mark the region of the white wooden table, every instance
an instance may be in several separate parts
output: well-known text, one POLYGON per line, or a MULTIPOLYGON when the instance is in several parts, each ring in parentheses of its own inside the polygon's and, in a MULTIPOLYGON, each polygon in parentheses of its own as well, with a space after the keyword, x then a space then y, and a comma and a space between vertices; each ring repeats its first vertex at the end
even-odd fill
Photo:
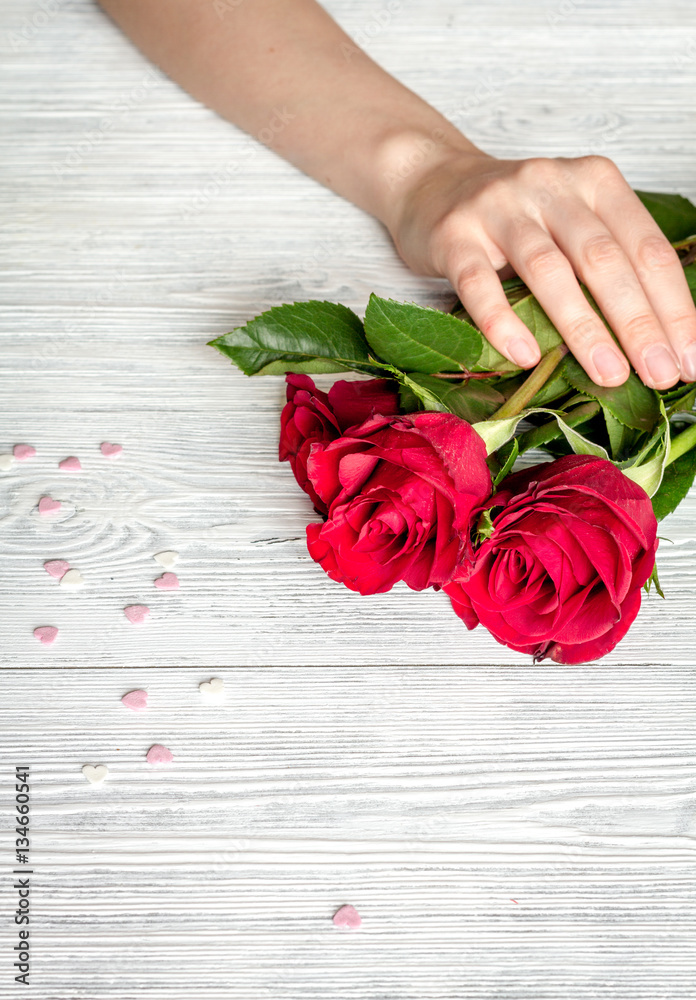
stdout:
MULTIPOLYGON (((405 590, 363 599, 332 583, 308 557, 303 538, 311 507, 276 458, 282 381, 245 379, 205 342, 275 304, 299 298, 335 299, 362 313, 370 291, 439 306, 451 301, 445 283, 408 274, 380 226, 199 106, 147 65, 89 0, 4 0, 2 7, 2 345, 0 361, 0 453, 24 441, 39 454, 0 476, 1 736, 4 762, 31 764, 33 894, 31 991, 11 981, 13 895, 5 875, 0 997, 77 998, 356 1000, 696 998, 694 842, 696 507, 693 496, 663 526, 658 568, 668 601, 651 596, 619 650, 590 666, 536 665, 460 625, 442 595, 405 590), (178 593, 156 591, 154 552, 177 549, 178 593), (41 568, 51 558, 67 558, 88 583, 70 593, 41 568), (364 916, 359 932, 337 931, 330 916, 348 901, 364 916), (204 705, 196 685, 213 675, 225 678, 226 703, 204 705), (149 690, 148 712, 128 712, 119 696, 137 686, 149 690), (176 754, 170 767, 152 769, 143 755, 157 741, 176 754), (146 627, 129 626, 121 609, 137 602, 152 607, 146 627), (109 765, 104 786, 89 786, 80 772, 84 763, 109 765), (58 516, 40 519, 35 503, 45 493, 63 502, 58 516), (31 632, 44 623, 60 627, 59 641, 43 648, 31 632), (83 474, 60 473, 57 461, 78 455, 83 474), (104 440, 124 445, 119 462, 99 455, 104 440)), ((605 153, 615 158, 634 186, 696 195, 696 21, 692 0, 550 0, 420 0, 388 6, 372 0, 331 0, 326 6, 388 69, 443 110, 486 150, 502 155, 605 153)), ((0 844, 5 873, 13 862, 13 833, 0 844)))

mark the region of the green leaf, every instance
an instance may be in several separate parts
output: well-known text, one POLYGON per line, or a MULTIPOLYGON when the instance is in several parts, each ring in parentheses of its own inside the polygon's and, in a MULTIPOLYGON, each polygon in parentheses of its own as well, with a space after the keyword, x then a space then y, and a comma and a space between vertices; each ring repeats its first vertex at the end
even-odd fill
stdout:
MULTIPOLYGON (((561 342, 562 338, 534 296, 530 292, 512 304, 512 309, 532 332, 539 345, 542 357, 561 342)), ((484 339, 482 351, 473 371, 490 371, 513 372, 520 371, 519 367, 505 358, 484 339)))
POLYGON ((476 530, 477 540, 479 544, 491 537, 494 531, 494 527, 491 514, 489 509, 485 509, 481 514, 477 523, 476 530))
POLYGON ((673 416, 678 413, 683 412, 689 413, 693 410, 696 399, 696 386, 693 384, 687 384, 679 383, 677 387, 669 390, 664 390, 660 392, 660 396, 665 403, 668 404, 667 411, 669 416, 673 416))
POLYGON ((661 420, 651 439, 637 458, 627 468, 626 463, 617 463, 627 477, 642 487, 650 497, 654 496, 661 484, 670 448, 670 427, 663 401, 659 400, 661 420), (646 457, 654 451, 652 457, 646 457))
POLYGON ((539 392, 532 399, 530 405, 535 406, 544 407, 561 398, 569 392, 570 386, 563 376, 562 371, 562 365, 560 365, 539 392))
POLYGON ((411 385, 400 382, 399 389, 399 403, 401 412, 406 413, 410 413, 417 412, 424 409, 423 403, 419 396, 414 391, 411 385))
POLYGON ((666 468, 659 488, 652 498, 653 509, 657 520, 661 520, 674 511, 688 493, 696 477, 696 450, 686 452, 666 468))
MULTIPOLYGON (((426 385, 421 383, 421 377, 415 377, 401 372, 398 377, 404 387, 412 392, 421 405, 422 409, 432 412, 449 412, 447 408, 442 402, 440 398, 426 385)), ((439 380, 433 379, 432 381, 436 382, 439 380)))
POLYGON ((659 395, 647 387, 632 370, 627 381, 619 386, 609 388, 600 386, 594 383, 574 357, 568 355, 563 363, 562 374, 569 384, 578 391, 598 400, 617 420, 628 427, 650 433, 660 420, 659 395))
POLYGON ((693 298, 696 300, 696 262, 684 267, 683 269, 686 279, 693 298))
POLYGON ((696 234, 696 207, 688 199, 676 194, 667 194, 650 192, 636 191, 637 195, 667 238, 671 242, 681 241, 692 235, 696 234))
POLYGON ((496 488, 502 480, 509 474, 519 454, 519 448, 518 439, 514 438, 512 442, 512 447, 508 456, 507 457, 503 466, 495 477, 493 484, 496 488))
POLYGON ((602 409, 605 421, 611 448, 611 452, 613 460, 620 460, 625 457, 627 450, 635 443, 636 435, 636 431, 628 427, 616 419, 604 405, 602 409))
POLYGON ((535 413, 541 413, 548 414, 557 420, 559 427, 575 454, 587 454, 609 460, 608 452, 601 446, 584 437, 565 423, 561 415, 555 411, 543 408, 529 408, 510 418, 501 420, 490 420, 474 424, 473 428, 483 439, 489 455, 496 451, 512 438, 519 423, 527 417, 535 413))
POLYGON ((472 380, 467 383, 453 383, 427 375, 419 374, 410 374, 407 378, 409 387, 422 401, 425 409, 452 413, 471 423, 488 419, 504 403, 505 397, 488 383, 478 380, 472 380), (428 399, 420 393, 427 393, 428 399))
POLYGON ((665 599, 665 595, 661 588, 656 564, 654 564, 652 573, 643 586, 647 594, 649 594, 653 584, 656 591, 661 598, 665 599))
POLYGON ((379 371, 370 358, 360 319, 347 307, 335 303, 316 301, 289 303, 271 309, 240 327, 209 343, 230 358, 246 375, 282 374, 288 371, 315 374, 337 372, 353 369, 375 373, 379 371))
POLYGON ((372 349, 384 360, 406 371, 428 374, 469 370, 479 359, 483 342, 482 334, 472 326, 450 314, 411 303, 401 303, 371 294, 365 316, 365 335, 372 349))

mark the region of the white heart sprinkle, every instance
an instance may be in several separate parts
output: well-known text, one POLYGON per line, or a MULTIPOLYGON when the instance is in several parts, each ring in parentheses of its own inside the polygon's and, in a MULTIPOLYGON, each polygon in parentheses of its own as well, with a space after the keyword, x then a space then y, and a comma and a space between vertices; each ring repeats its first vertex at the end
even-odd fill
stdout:
POLYGON ((79 571, 73 568, 67 571, 60 579, 60 585, 71 588, 75 588, 83 586, 85 582, 79 571))
POLYGON ((0 454, 0 471, 9 471, 14 464, 15 460, 13 454, 0 454))
POLYGON ((87 764, 82 767, 82 772, 89 782, 95 784, 102 784, 108 773, 108 768, 102 764, 96 766, 87 764))
POLYGON ((164 567, 167 568, 172 566, 177 560, 179 556, 179 552, 168 550, 155 554, 153 558, 164 567))
POLYGON ((206 681, 199 684, 199 690, 204 697, 219 700, 224 699, 224 681, 220 678, 213 678, 209 681, 206 681))

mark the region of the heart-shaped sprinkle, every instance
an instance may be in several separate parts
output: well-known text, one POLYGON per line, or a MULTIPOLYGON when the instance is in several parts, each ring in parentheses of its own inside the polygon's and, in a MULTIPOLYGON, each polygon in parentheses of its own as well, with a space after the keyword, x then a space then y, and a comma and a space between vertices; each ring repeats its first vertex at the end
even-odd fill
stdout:
POLYGON ((70 588, 77 588, 83 586, 85 582, 79 571, 73 568, 68 570, 62 577, 60 581, 60 585, 70 588))
POLYGON ((82 772, 88 781, 93 784, 102 784, 108 773, 108 768, 102 764, 96 766, 87 764, 82 767, 82 772))
POLYGON ((82 470, 81 464, 78 458, 74 456, 70 456, 59 462, 58 466, 61 470, 69 472, 78 472, 82 470))
POLYGON ((33 631, 34 636, 43 644, 49 645, 54 642, 58 635, 58 628, 51 626, 44 626, 38 627, 33 631))
POLYGON ((144 623, 150 614, 150 610, 148 607, 141 605, 132 605, 124 608, 124 614, 132 624, 140 624, 144 623))
POLYGON ((146 758, 150 765, 170 763, 173 759, 173 755, 171 751, 162 745, 156 744, 151 746, 147 753, 146 758))
POLYGON ((334 915, 332 919, 335 926, 350 929, 356 929, 360 927, 362 922, 361 918, 357 910, 352 905, 348 904, 341 907, 334 915))
POLYGON ((123 449, 122 445, 104 442, 100 445, 100 449, 103 456, 109 458, 116 458, 122 453, 123 449))
POLYGON ((18 461, 23 461, 31 458, 36 455, 36 449, 32 446, 24 444, 19 444, 14 446, 13 453, 14 458, 18 461))
POLYGON ((199 684, 199 690, 204 697, 211 699, 222 699, 224 696, 224 681, 220 678, 213 678, 209 681, 205 681, 199 684))
POLYGON ((179 556, 179 552, 169 550, 154 554, 154 559, 160 563, 163 567, 168 568, 172 566, 177 560, 179 556))
POLYGON ((141 711, 147 708, 148 695, 146 690, 141 689, 137 689, 124 694, 121 699, 122 704, 126 707, 134 711, 141 711))
POLYGON ((154 584, 158 589, 167 590, 175 590, 179 588, 179 582, 178 578, 174 573, 166 572, 161 577, 154 579, 154 584))
POLYGON ((71 567, 68 562, 64 560, 49 560, 43 564, 45 569, 50 576, 59 579, 65 575, 71 567))
POLYGON ((41 515, 47 515, 56 512, 60 509, 61 505, 60 501, 55 500, 49 496, 45 496, 40 498, 38 505, 38 510, 41 515))
POLYGON ((15 460, 13 454, 0 454, 0 471, 9 471, 14 464, 15 460))

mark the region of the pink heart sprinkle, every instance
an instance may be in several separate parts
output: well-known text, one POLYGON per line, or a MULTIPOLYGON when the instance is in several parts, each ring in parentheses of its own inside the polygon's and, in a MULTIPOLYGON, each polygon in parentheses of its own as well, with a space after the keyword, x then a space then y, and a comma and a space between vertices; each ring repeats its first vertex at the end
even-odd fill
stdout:
POLYGON ((150 610, 148 607, 141 605, 132 605, 124 608, 124 613, 131 623, 136 624, 142 624, 150 614, 150 610))
POLYGON ((60 501, 55 500, 48 496, 44 496, 39 501, 38 508, 40 515, 45 515, 56 512, 60 509, 61 505, 60 501))
POLYGON ((49 560, 44 563, 44 568, 49 574, 51 576, 58 579, 62 578, 70 568, 70 566, 68 562, 64 560, 49 560))
POLYGON ((61 470, 69 472, 76 472, 81 471, 81 463, 77 457, 71 456, 59 462, 58 466, 61 470))
POLYGON ((173 759, 173 755, 170 750, 162 745, 155 744, 147 751, 146 759, 151 765, 163 763, 170 763, 173 759))
POLYGON ((166 572, 154 580, 155 587, 164 590, 175 590, 179 588, 179 581, 177 576, 174 573, 166 572))
POLYGON ((102 455, 108 458, 114 458, 120 455, 124 448, 120 445, 107 442, 103 442, 100 446, 100 448, 102 455))
POLYGON ((36 455, 36 449, 32 446, 24 444, 19 444, 14 446, 13 451, 14 458, 18 461, 23 461, 31 458, 36 455))
POLYGON ((147 708, 148 695, 146 690, 138 689, 129 692, 122 696, 121 701, 124 706, 134 711, 141 711, 147 708))
POLYGON ((360 927, 362 922, 361 918, 357 910, 352 905, 348 904, 341 907, 334 915, 332 919, 335 926, 350 929, 356 929, 360 927))
POLYGON ((34 629, 33 635, 43 644, 52 644, 58 636, 58 628, 51 626, 44 626, 34 629))

